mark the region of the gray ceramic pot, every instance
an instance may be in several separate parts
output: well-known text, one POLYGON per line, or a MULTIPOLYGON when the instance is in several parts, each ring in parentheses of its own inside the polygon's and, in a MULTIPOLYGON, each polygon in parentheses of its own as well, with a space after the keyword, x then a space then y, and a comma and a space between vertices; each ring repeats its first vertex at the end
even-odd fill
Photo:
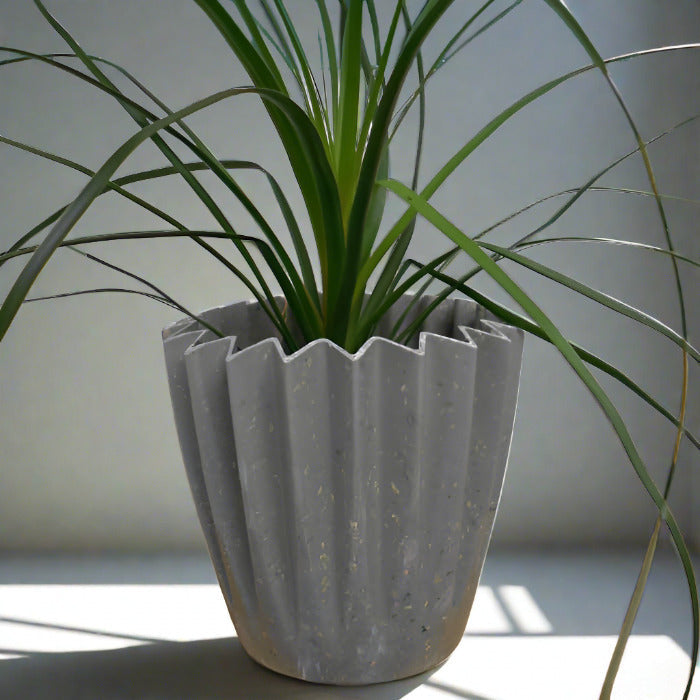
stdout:
POLYGON ((362 684, 388 681, 420 673, 442 662, 455 648, 463 634, 479 580, 501 492, 513 426, 522 353, 522 332, 496 322, 474 302, 450 299, 438 306, 409 347, 382 338, 411 298, 406 296, 392 309, 374 337, 352 356, 327 340, 316 340, 288 357, 258 304, 244 302, 209 310, 202 316, 229 337, 219 339, 185 318, 163 330, 167 370, 178 433, 190 485, 220 585, 242 645, 254 660, 280 673, 319 683, 362 684))

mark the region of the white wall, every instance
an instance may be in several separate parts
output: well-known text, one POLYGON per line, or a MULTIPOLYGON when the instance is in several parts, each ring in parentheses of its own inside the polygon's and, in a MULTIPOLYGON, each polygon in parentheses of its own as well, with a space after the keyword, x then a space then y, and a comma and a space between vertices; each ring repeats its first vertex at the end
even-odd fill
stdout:
MULTIPOLYGON (((178 450, 162 363, 159 329, 178 314, 138 297, 102 295, 27 305, 0 347, 0 549, 202 547, 178 450)), ((532 339, 527 342, 515 438, 496 534, 497 543, 615 543, 644 541, 655 515, 623 452, 595 405, 551 349, 532 339)), ((578 184, 635 145, 601 77, 591 74, 556 90, 503 127, 435 197, 435 204, 468 232, 475 232, 540 196, 578 184)), ((124 65, 172 106, 181 106, 216 90, 246 82, 241 71, 193 1, 49 0, 48 6, 89 50, 124 65)), ((431 83, 424 174, 429 175, 499 109, 544 81, 587 62, 584 52, 543 2, 527 2, 455 60, 431 83)), ((135 129, 131 120, 105 96, 45 66, 27 65, 0 68, 0 132, 96 168, 135 129)), ((507 266, 572 338, 617 364, 666 405, 677 411, 681 373, 680 354, 671 343, 509 265, 507 266)), ((668 261, 652 255, 599 246, 562 245, 532 249, 532 256, 680 326, 668 261)), ((700 5, 686 0, 628 0, 615 2, 571 0, 570 5, 605 57, 657 45, 699 41, 700 5)), ((700 53, 687 52, 616 65, 612 72, 646 138, 700 110, 700 53)), ((240 297, 245 291, 189 243, 104 244, 91 250, 150 278, 191 308, 200 309, 240 297)), ((40 219, 75 196, 85 178, 0 145, 0 246, 2 250, 40 219)), ((252 157, 269 167, 285 182, 290 178, 259 105, 250 97, 222 104, 190 121, 220 157, 252 157)), ((652 200, 611 193, 590 193, 551 230, 552 235, 601 235, 662 245, 662 233, 652 200)), ((650 148, 661 191, 678 197, 699 197, 698 124, 676 132, 650 148)), ((605 380, 653 473, 662 479, 670 459, 674 431, 629 394, 605 380)), ((28 0, 0 0, 0 43, 45 52, 64 48, 28 0)), ((33 289, 34 295, 122 283, 119 277, 64 251, 51 261, 33 289)), ((83 219, 75 233, 96 233, 157 226, 153 218, 113 196, 106 196, 83 219)), ((700 459, 687 445, 683 448, 673 503, 686 527, 700 506, 700 459)), ((173 180, 138 190, 194 227, 212 224, 185 189, 173 180)), ((677 249, 698 258, 697 206, 669 199, 666 206, 677 249)), ((700 345, 697 270, 682 269, 690 316, 691 340, 700 345)), ((648 188, 638 158, 604 178, 607 185, 648 188)), ((495 241, 507 241, 537 224, 553 207, 546 205, 506 226, 495 241)), ((137 152, 120 173, 162 164, 163 160, 150 145, 137 152)), ((692 366, 689 425, 700 434, 698 372, 692 366)), ((297 0, 290 4, 314 43, 312 2, 297 0)), ((426 226, 415 253, 425 257, 444 245, 426 226)), ((412 142, 408 132, 393 157, 397 176, 410 158, 412 142)), ((254 177, 244 179, 265 208, 274 204, 263 182, 254 177)), ((477 3, 457 1, 443 36, 477 3)), ((0 272, 0 294, 5 294, 19 265, 7 265, 0 272)), ((698 518, 691 524, 700 540, 698 518)))

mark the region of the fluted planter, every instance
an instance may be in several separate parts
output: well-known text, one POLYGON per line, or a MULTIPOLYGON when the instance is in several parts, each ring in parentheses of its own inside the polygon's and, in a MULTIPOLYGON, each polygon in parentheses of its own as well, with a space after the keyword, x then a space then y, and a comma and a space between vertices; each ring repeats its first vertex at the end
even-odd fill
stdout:
POLYGON ((177 428, 190 485, 220 585, 242 645, 254 660, 280 673, 314 682, 341 684, 365 684, 408 677, 437 665, 451 653, 462 637, 480 576, 500 496, 512 432, 522 353, 522 332, 494 321, 482 308, 469 301, 448 299, 435 310, 411 345, 405 347, 381 337, 404 309, 408 296, 393 308, 374 337, 352 356, 327 340, 316 340, 288 357, 257 303, 238 303, 204 312, 205 319, 230 337, 219 339, 186 319, 170 326, 163 332, 167 368, 177 428))

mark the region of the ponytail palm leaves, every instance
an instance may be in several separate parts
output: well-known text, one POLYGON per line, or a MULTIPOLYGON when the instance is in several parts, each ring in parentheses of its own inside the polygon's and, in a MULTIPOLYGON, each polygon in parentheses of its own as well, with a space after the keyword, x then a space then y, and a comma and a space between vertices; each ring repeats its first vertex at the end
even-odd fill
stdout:
MULTIPOLYGON (((121 67, 87 52, 39 0, 34 1, 41 14, 67 44, 67 53, 44 55, 5 45, 0 67, 30 61, 67 73, 111 98, 134 120, 137 130, 97 170, 2 135, 0 142, 82 173, 90 179, 76 199, 47 216, 0 256, 0 264, 27 255, 27 261, 0 307, 0 339, 4 336, 42 269, 56 249, 104 241, 188 237, 240 280, 267 312, 289 351, 322 336, 355 353, 374 332, 382 316, 407 289, 426 290, 430 282, 442 285, 439 299, 456 291, 471 296, 506 320, 555 347, 600 406, 678 549, 687 579, 693 616, 693 666, 698 654, 698 598, 692 563, 678 524, 667 503, 681 437, 700 444, 684 423, 688 363, 700 361, 700 353, 689 340, 679 267, 697 268, 699 262, 676 251, 645 141, 607 68, 660 52, 695 51, 699 45, 670 46, 604 59, 562 1, 545 0, 591 62, 524 93, 469 137, 454 145, 451 157, 418 187, 425 124, 426 86, 435 74, 474 39, 517 10, 520 3, 472 2, 432 62, 425 62, 421 49, 455 4, 454 0, 426 0, 415 12, 402 0, 381 5, 373 0, 316 0, 307 4, 319 27, 318 45, 304 45, 300 28, 282 0, 195 0, 248 74, 239 84, 177 109, 172 109, 121 67), (510 246, 487 240, 494 227, 470 235, 431 204, 432 197, 462 163, 528 105, 580 75, 595 71, 602 75, 629 126, 636 149, 600 170, 578 188, 553 195, 562 203, 553 214, 510 246), (530 259, 529 246, 561 243, 568 238, 540 236, 582 197, 596 190, 599 178, 634 153, 641 155, 648 181, 644 190, 617 189, 625 193, 650 197, 656 204, 664 247, 636 244, 641 252, 665 259, 675 282, 681 322, 679 330, 566 274, 530 259), (503 267, 501 261, 552 281, 583 298, 650 329, 676 345, 685 372, 681 408, 676 414, 637 385, 625 372, 568 340, 540 306, 503 267), (274 174, 253 161, 218 158, 187 122, 187 118, 223 101, 261 100, 295 177, 305 211, 304 224, 274 174), (618 410, 592 373, 590 366, 618 380, 674 425, 678 435, 666 488, 660 489, 651 477, 618 410), (159 218, 167 228, 71 237, 71 231, 93 202, 107 192, 116 193, 159 218), (192 230, 176 217, 127 189, 132 183, 179 176, 211 214, 217 228, 192 230), (391 178, 392 141, 412 108, 417 110, 418 132, 410 186, 391 178), (286 230, 279 232, 238 179, 245 170, 261 171, 269 185, 286 230), (418 219, 426 221, 445 236, 446 252, 420 263, 407 256, 418 219), (170 165, 115 178, 120 166, 147 140, 157 147, 170 165), (255 229, 240 230, 198 175, 206 170, 219 182, 229 199, 243 207, 255 229), (470 279, 485 272, 526 316, 472 289, 470 279), (126 96, 108 74, 116 70, 139 91, 139 98, 126 96), (394 221, 386 205, 390 198, 404 207, 394 221), (287 304, 282 310, 273 298, 280 289, 287 304), (321 51, 321 68, 312 60, 321 51), (282 232, 292 241, 288 250, 282 232)), ((591 245, 634 246, 607 233, 574 240, 591 245)), ((151 285, 147 295, 189 313, 178 301, 151 285)), ((640 597, 635 595, 618 653, 622 651, 640 597)), ((395 340, 406 342, 422 319, 408 329, 395 328, 395 340)))

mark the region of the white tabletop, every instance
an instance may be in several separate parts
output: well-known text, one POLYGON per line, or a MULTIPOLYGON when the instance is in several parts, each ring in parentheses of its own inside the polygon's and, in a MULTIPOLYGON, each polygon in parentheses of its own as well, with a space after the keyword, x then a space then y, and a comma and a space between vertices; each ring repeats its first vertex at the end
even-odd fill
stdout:
MULTIPOLYGON (((361 688, 343 688, 312 685, 278 676, 249 660, 237 639, 206 557, 20 557, 0 559, 0 698, 37 699, 224 699, 331 698, 435 700, 466 698, 474 700, 583 700, 596 699, 636 574, 641 553, 497 553, 490 554, 465 636, 451 658, 434 672, 399 682, 361 688)), ((655 565, 643 607, 619 674, 613 698, 635 700, 680 700, 689 668, 690 610, 682 572, 672 556, 662 553, 655 565)), ((691 697, 700 698, 700 677, 691 697)))

